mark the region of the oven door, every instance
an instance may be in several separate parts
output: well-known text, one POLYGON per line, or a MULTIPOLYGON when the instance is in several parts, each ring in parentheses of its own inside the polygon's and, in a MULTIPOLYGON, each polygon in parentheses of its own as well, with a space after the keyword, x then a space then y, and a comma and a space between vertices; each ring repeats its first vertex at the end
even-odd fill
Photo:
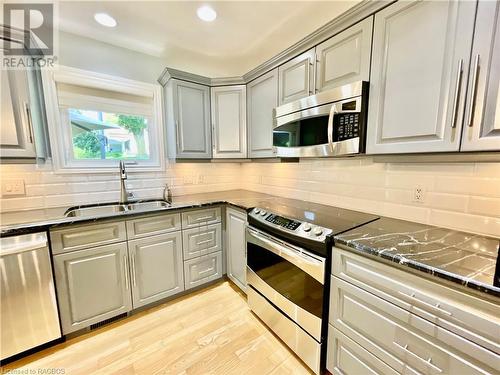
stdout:
POLYGON ((325 268, 326 259, 302 249, 283 242, 276 238, 251 227, 247 227, 246 235, 247 253, 247 284, 256 290, 314 338, 321 343, 321 332, 323 308, 325 268))

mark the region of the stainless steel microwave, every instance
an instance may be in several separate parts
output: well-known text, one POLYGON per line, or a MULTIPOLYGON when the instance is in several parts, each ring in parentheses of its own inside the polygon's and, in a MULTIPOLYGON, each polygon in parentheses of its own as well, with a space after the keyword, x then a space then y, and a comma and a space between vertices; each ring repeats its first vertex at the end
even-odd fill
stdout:
POLYGON ((273 149, 277 157, 325 157, 364 153, 366 141, 366 121, 369 83, 364 81, 360 81, 342 86, 286 104, 276 108, 273 127, 273 149))

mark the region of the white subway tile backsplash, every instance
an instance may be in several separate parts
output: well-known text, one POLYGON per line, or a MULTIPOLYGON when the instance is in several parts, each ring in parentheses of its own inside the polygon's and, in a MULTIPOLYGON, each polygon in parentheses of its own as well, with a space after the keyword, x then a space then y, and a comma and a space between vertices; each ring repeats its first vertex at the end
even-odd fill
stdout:
MULTIPOLYGON (((168 183, 171 187, 174 195, 190 194, 237 189, 245 189, 292 198, 304 200, 392 217, 496 236, 500 236, 500 163, 374 163, 370 156, 355 158, 303 160, 299 163, 170 163, 164 172, 135 172, 129 169, 127 185, 137 198, 162 198, 164 185, 168 183), (424 187, 424 203, 413 202, 413 191, 416 186, 424 187)), ((4 179, 24 179, 26 187, 26 197, 0 198, 0 211, 14 217, 24 210, 49 208, 118 200, 120 187, 118 173, 93 174, 55 174, 48 163, 44 166, 26 165, 0 165, 0 176, 4 179)))
POLYGON ((370 156, 361 158, 349 159, 318 159, 305 162, 287 164, 287 168, 281 168, 278 176, 276 169, 260 163, 242 164, 243 188, 255 191, 297 196, 319 203, 357 210, 386 216, 490 235, 499 236, 498 219, 500 191, 500 163, 374 163, 370 156), (424 187, 424 202, 415 202, 412 197, 416 186, 424 187), (283 188, 292 186, 294 181, 298 181, 292 194, 283 188), (302 194, 295 189, 302 189, 300 181, 308 182, 302 194))

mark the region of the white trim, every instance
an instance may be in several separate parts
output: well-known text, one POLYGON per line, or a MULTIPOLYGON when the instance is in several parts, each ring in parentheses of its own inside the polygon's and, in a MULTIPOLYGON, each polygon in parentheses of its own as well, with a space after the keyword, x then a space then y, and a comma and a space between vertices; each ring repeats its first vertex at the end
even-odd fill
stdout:
POLYGON ((128 169, 142 172, 151 171, 161 171, 165 169, 165 154, 164 129, 162 105, 162 87, 158 84, 151 84, 84 70, 59 65, 57 70, 42 69, 41 73, 46 106, 46 110, 54 170, 57 173, 107 173, 115 171, 118 161, 103 161, 103 164, 113 164, 109 166, 99 167, 90 165, 85 167, 69 166, 63 151, 66 149, 64 133, 62 129, 62 124, 56 86, 58 82, 120 92, 145 97, 152 98, 152 113, 150 117, 155 125, 150 138, 157 141, 150 144, 151 154, 155 157, 154 165, 143 164, 137 166, 131 165, 128 169))

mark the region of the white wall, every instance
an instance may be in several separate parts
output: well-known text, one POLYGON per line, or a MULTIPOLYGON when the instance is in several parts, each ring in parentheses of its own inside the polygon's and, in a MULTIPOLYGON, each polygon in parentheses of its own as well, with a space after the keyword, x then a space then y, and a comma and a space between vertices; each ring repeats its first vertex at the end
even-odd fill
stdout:
POLYGON ((59 47, 58 64, 107 74, 150 83, 156 83, 159 76, 167 65, 166 61, 162 59, 123 48, 91 39, 68 33, 59 32, 59 47))

